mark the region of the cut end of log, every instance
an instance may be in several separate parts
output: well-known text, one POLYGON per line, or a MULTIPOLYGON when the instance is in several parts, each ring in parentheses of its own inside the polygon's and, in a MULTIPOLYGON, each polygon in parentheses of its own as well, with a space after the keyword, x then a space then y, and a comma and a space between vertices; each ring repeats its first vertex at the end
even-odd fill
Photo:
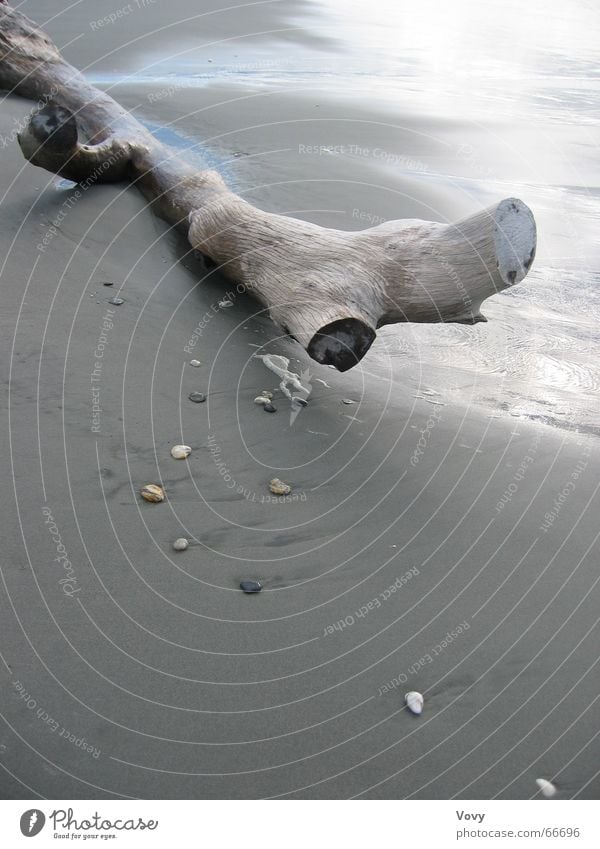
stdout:
POLYGON ((354 318, 338 320, 323 327, 313 336, 307 348, 307 353, 320 364, 334 365, 337 370, 344 372, 354 367, 365 355, 376 337, 376 333, 368 324, 354 318))
POLYGON ((499 203, 495 212, 495 241, 498 272, 503 282, 508 286, 516 285, 526 276, 534 260, 536 247, 536 227, 533 215, 528 206, 517 198, 507 198, 499 203))
POLYGON ((77 124, 74 115, 68 110, 51 102, 33 114, 29 122, 28 129, 19 135, 19 142, 30 139, 32 148, 38 149, 43 146, 47 152, 60 153, 63 157, 76 148, 78 140, 77 124))
POLYGON ((81 143, 77 120, 71 111, 53 101, 51 101, 33 113, 26 128, 16 136, 24 156, 33 164, 77 182, 89 181, 102 183, 118 181, 125 178, 133 147, 125 140, 119 140, 109 135, 104 141, 96 144, 81 143))

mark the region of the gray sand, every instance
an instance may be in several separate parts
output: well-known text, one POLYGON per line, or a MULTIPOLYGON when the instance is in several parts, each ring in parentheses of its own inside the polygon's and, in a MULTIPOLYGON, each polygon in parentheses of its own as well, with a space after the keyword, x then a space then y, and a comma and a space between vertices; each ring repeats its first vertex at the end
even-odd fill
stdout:
MULTIPOLYGON (((426 369, 410 358, 386 370, 369 358, 345 376, 318 365, 278 332, 250 299, 234 296, 232 309, 217 307, 228 285, 206 269, 127 186, 93 187, 73 200, 75 189, 24 163, 14 142, 3 149, 0 182, 2 365, 7 402, 2 405, 4 545, 2 563, 2 796, 59 798, 530 798, 536 793, 536 777, 554 778, 562 798, 597 798, 598 600, 598 439, 474 405, 462 375, 426 369), (274 377, 254 355, 285 354, 311 385, 310 403, 294 420, 274 377), (161 505, 146 504, 136 493, 147 482, 163 483, 169 498, 161 505), (289 502, 270 503, 268 481, 275 476, 294 485, 289 502), (402 702, 409 689, 425 694, 423 716, 411 716, 402 702), (252 401, 262 388, 274 391, 277 414, 267 415, 252 401), (171 459, 170 447, 183 441, 194 448, 188 463, 171 459), (237 586, 248 577, 264 584, 260 595, 244 595, 237 586), (173 552, 171 542, 182 535, 193 540, 187 552, 173 552), (193 389, 207 393, 205 405, 187 401, 193 389), (107 301, 119 293, 126 303, 112 308, 107 301)), ((353 226, 343 168, 324 157, 297 159, 295 174, 272 159, 237 157, 228 176, 257 203, 336 226, 353 226), (267 168, 273 182, 328 177, 311 206, 309 182, 265 189, 267 168)), ((153 109, 147 100, 137 113, 156 124, 171 122, 192 94, 183 91, 153 109)), ((225 131, 237 121, 230 105, 197 117, 198 139, 225 131)), ((11 97, 1 103, 0 128, 5 137, 31 106, 11 97)), ((291 146, 298 137, 282 128, 266 129, 258 146, 291 146)), ((430 188, 438 209, 454 216, 464 211, 445 188, 430 188)), ((401 215, 426 215, 427 196, 407 193, 401 215)), ((37 20, 56 3, 25 3, 37 20)), ((90 50, 88 41, 67 54, 80 65, 90 50)), ((224 162, 235 147, 208 145, 224 162)), ((360 204, 370 210, 367 185, 360 204)), ((434 143, 419 155, 436 156, 434 143)))

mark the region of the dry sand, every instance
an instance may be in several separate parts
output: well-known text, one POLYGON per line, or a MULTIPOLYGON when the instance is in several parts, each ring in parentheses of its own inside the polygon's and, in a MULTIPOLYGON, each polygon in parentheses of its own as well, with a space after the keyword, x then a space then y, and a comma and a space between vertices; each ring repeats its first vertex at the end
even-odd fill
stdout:
MULTIPOLYGON (((597 798, 597 775, 598 441, 513 417, 492 418, 444 375, 423 372, 417 362, 383 375, 366 360, 345 376, 313 363, 242 296, 228 309, 217 307, 227 287, 151 214, 133 188, 95 186, 73 200, 75 189, 24 163, 16 144, 2 148, 0 227, 2 242, 1 296, 3 489, 1 766, 3 797, 94 798, 530 798, 537 777, 554 778, 562 798, 597 798), (293 419, 275 378, 255 356, 257 349, 285 355, 311 385, 310 404, 293 419), (161 505, 143 503, 136 492, 146 482, 164 483, 169 498, 161 505), (269 503, 268 480, 276 476, 294 485, 290 502, 269 503), (416 718, 402 705, 408 690, 423 692, 426 709, 416 718), (252 400, 263 387, 274 391, 277 414, 267 415, 252 400), (171 459, 170 447, 183 441, 194 448, 188 463, 171 459), (244 595, 237 586, 246 577, 263 582, 261 595, 244 595), (173 552, 171 542, 182 535, 193 540, 187 552, 173 552), (193 389, 209 395, 205 405, 188 402, 193 389), (107 303, 119 290, 125 302, 119 307, 107 303)), ((308 182, 267 193, 263 169, 274 168, 275 181, 297 179, 258 158, 243 157, 233 180, 279 211, 321 209, 307 204, 308 182)), ((351 199, 324 157, 305 157, 304 180, 329 175, 329 210, 347 209, 351 199)), ((10 97, 1 103, 0 128, 5 137, 31 106, 10 97)), ((166 106, 153 112, 149 104, 137 113, 157 123, 170 121, 166 106)), ((54 3, 28 2, 25 9, 39 20, 54 3)), ((89 41, 66 55, 81 64, 89 41)), ((221 106, 208 122, 226 128, 221 106)), ((283 145, 293 144, 294 130, 280 130, 283 145)), ((369 209, 367 186, 360 204, 369 209)))

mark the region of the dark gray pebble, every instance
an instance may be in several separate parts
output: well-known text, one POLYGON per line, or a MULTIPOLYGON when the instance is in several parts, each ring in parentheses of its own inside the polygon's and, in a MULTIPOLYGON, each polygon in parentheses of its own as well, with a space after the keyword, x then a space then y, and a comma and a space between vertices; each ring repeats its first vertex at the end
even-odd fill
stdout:
POLYGON ((110 299, 109 298, 109 303, 113 305, 119 306, 123 304, 124 303, 124 299, 118 297, 114 297, 110 299))
POLYGON ((207 397, 203 393, 199 392, 193 392, 188 396, 189 400, 195 403, 201 403, 205 401, 207 397))
POLYGON ((264 405, 264 411, 272 413, 276 412, 276 408, 273 404, 269 403, 264 405))
POLYGON ((263 586, 258 582, 250 580, 244 580, 240 582, 240 587, 243 591, 243 592, 248 594, 261 592, 263 586))
POLYGON ((103 285, 107 287, 113 286, 113 282, 105 281, 107 282, 103 282, 103 285))

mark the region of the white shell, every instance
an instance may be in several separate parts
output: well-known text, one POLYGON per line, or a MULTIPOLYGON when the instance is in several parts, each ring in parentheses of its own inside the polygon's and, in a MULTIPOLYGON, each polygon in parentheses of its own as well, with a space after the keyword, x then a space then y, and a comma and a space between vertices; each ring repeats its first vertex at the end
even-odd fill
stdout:
POLYGON ((175 445, 171 450, 171 456, 175 459, 185 459, 191 454, 192 450, 190 446, 184 445, 175 445))
POLYGON ((177 551, 183 551, 187 549, 189 544, 188 540, 185 538, 177 538, 173 543, 173 548, 177 551))
POLYGON ((192 359, 189 364, 193 367, 197 367, 201 366, 201 361, 200 361, 196 359, 192 359))
POLYGON ((275 478, 270 481, 269 486, 270 491, 274 494, 280 496, 284 495, 288 495, 291 491, 291 486, 285 483, 277 478, 275 478))
POLYGON ((549 781, 542 778, 536 779, 536 783, 543 796, 547 798, 551 798, 556 794, 557 790, 556 786, 549 781))
POLYGON ((254 403, 257 404, 263 405, 269 403, 271 399, 269 397, 261 395, 262 396, 258 396, 254 399, 254 403))
POLYGON ((424 703, 424 699, 421 693, 415 691, 411 691, 405 695, 405 701, 407 706, 412 713, 419 716, 422 712, 424 703))

